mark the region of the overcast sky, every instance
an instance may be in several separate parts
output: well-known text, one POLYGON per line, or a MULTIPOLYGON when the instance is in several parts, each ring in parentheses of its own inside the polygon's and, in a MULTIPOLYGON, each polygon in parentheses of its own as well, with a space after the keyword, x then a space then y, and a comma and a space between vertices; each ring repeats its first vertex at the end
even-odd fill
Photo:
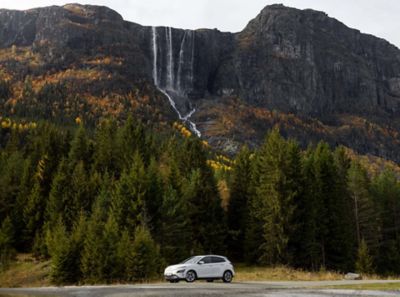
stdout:
MULTIPOLYGON (((268 0, 88 0, 84 1, 73 0, 69 2, 75 2, 87 4, 105 5, 117 11, 127 20, 145 25, 159 25, 190 29, 203 28, 217 28, 223 31, 237 32, 244 28, 248 21, 255 17, 264 6, 275 3, 282 3, 288 6, 300 8, 310 8, 324 11, 330 16, 338 19, 349 26, 383 38, 400 47, 400 0, 278 0, 274 1, 268 0)), ((57 5, 63 5, 69 1, 49 0, 0 0, 0 8, 19 9, 25 9, 42 6, 57 5)))

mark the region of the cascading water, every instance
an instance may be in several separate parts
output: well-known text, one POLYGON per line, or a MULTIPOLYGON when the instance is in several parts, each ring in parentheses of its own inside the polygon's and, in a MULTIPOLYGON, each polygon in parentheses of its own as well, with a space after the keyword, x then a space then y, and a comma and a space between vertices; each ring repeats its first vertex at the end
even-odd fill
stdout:
POLYGON ((184 115, 180 112, 174 99, 175 98, 187 98, 186 90, 193 87, 194 41, 194 31, 185 31, 181 40, 180 47, 177 74, 175 76, 175 65, 172 29, 169 27, 165 27, 165 40, 159 37, 156 27, 152 27, 153 59, 153 77, 155 85, 168 99, 170 104, 177 114, 180 120, 188 123, 192 131, 199 137, 201 137, 201 132, 197 129, 196 125, 193 121, 189 120, 196 110, 194 108, 188 113, 184 115), (190 51, 189 53, 184 49, 189 46, 190 51), (163 45, 165 45, 165 50, 163 50, 163 45))

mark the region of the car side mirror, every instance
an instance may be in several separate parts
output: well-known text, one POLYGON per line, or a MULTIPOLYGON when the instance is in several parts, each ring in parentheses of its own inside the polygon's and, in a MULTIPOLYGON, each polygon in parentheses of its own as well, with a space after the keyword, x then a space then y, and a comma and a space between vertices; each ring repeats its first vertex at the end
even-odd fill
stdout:
POLYGON ((199 261, 198 264, 200 265, 204 264, 204 261, 199 261))

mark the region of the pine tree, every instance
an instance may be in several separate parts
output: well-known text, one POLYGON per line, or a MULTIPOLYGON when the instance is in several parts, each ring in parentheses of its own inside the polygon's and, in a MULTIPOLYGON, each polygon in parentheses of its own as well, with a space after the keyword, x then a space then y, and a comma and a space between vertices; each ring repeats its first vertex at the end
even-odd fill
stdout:
POLYGON ((129 230, 134 230, 138 225, 146 220, 146 211, 144 207, 144 203, 147 186, 147 181, 143 163, 140 155, 136 152, 132 166, 128 172, 123 172, 120 179, 116 184, 116 189, 112 196, 112 212, 120 228, 126 228, 129 230))
POLYGON ((230 198, 228 206, 228 221, 229 235, 228 244, 233 258, 239 260, 243 260, 243 254, 244 240, 246 224, 248 217, 248 202, 250 198, 251 169, 252 170, 250 158, 250 153, 247 147, 245 145, 237 155, 231 176, 230 191, 230 198))
MULTIPOLYGON (((255 190, 255 194, 258 201, 259 208, 256 214, 262 222, 262 233, 263 241, 261 248, 260 260, 265 263, 272 264, 284 264, 290 262, 290 256, 288 253, 288 246, 291 234, 293 233, 292 222, 295 209, 295 201, 298 189, 296 187, 297 181, 291 175, 291 150, 290 146, 296 144, 290 144, 284 141, 279 134, 278 130, 274 129, 267 138, 261 153, 260 159, 263 163, 261 168, 260 181, 260 185, 255 190)), ((299 148, 292 148, 297 150, 299 148)))
POLYGON ((101 123, 97 128, 95 134, 95 141, 93 159, 93 163, 94 169, 101 173, 107 172, 111 174, 118 174, 118 161, 115 154, 116 150, 115 140, 116 128, 116 124, 114 121, 110 121, 106 120, 101 123))
POLYGON ((131 238, 128 230, 124 230, 121 234, 120 238, 117 244, 116 251, 116 261, 115 266, 119 268, 115 270, 117 274, 116 275, 117 278, 122 281, 127 281, 129 280, 128 271, 128 266, 127 261, 129 258, 131 253, 132 245, 131 238))
POLYGON ((24 166, 21 178, 18 194, 16 198, 16 204, 12 216, 13 224, 15 227, 15 245, 17 250, 22 251, 27 251, 29 248, 29 238, 27 238, 27 234, 26 227, 24 219, 24 208, 27 203, 27 199, 31 191, 32 186, 31 182, 34 170, 29 156, 24 162, 24 166))
POLYGON ((191 235, 188 216, 187 215, 188 210, 186 201, 182 197, 178 195, 176 190, 171 185, 167 185, 164 195, 160 211, 161 219, 161 236, 160 240, 161 248, 161 252, 165 260, 169 263, 176 263, 189 255, 190 247, 190 239, 191 235))
POLYGON ((379 212, 381 236, 379 251, 379 255, 377 258, 377 269, 380 273, 387 274, 400 274, 400 184, 395 174, 391 171, 386 170, 375 178, 372 184, 371 190, 374 201, 378 208, 379 212))
POLYGON ((2 223, 0 230, 0 271, 2 271, 9 267, 8 266, 10 262, 14 258, 15 254, 14 243, 14 230, 10 217, 6 217, 2 223))
POLYGON ((208 253, 221 253, 225 250, 224 241, 226 229, 226 222, 215 180, 213 176, 210 168, 201 170, 202 169, 193 170, 188 182, 183 186, 183 196, 188 204, 188 214, 193 236, 192 243, 193 253, 203 252, 208 253))
POLYGON ((132 246, 132 251, 127 260, 128 266, 127 273, 130 280, 141 280, 139 281, 147 280, 155 278, 159 275, 161 267, 162 267, 163 261, 160 255, 159 247, 152 238, 150 233, 147 228, 143 226, 140 226, 135 229, 134 240, 132 246))
POLYGON ((105 224, 103 220, 105 215, 102 206, 104 196, 100 195, 96 202, 91 216, 88 222, 86 235, 84 240, 84 244, 82 252, 81 265, 83 280, 88 283, 97 283, 103 281, 107 277, 103 275, 104 267, 104 258, 108 251, 105 248, 103 234, 105 224))
POLYGON ((67 162, 64 158, 60 163, 57 173, 54 178, 52 182, 49 198, 46 209, 46 214, 47 220, 50 225, 56 224, 60 218, 70 227, 74 218, 74 215, 70 213, 72 206, 72 201, 70 193, 70 176, 67 162))
POLYGON ((89 213, 90 209, 93 202, 93 197, 95 193, 91 193, 91 187, 90 181, 86 173, 83 161, 78 161, 72 173, 71 180, 71 186, 69 190, 72 202, 72 208, 71 210, 72 214, 72 218, 75 218, 79 212, 84 211, 82 212, 89 213))
POLYGON ((359 245, 358 251, 356 265, 355 263, 356 268, 356 272, 370 274, 374 272, 373 265, 373 260, 369 253, 368 247, 365 241, 366 240, 361 240, 360 247, 359 245))
POLYGON ((322 261, 320 245, 318 241, 318 236, 320 224, 318 220, 320 216, 319 215, 325 210, 319 194, 319 182, 316 178, 317 174, 315 164, 315 153, 313 149, 309 148, 303 158, 302 173, 304 180, 304 193, 297 202, 297 206, 295 216, 298 223, 297 230, 297 235, 293 238, 296 243, 297 252, 293 264, 298 267, 316 270, 320 268, 322 261))
POLYGON ((91 162, 91 145, 89 141, 87 136, 86 131, 83 125, 80 125, 76 132, 74 137, 71 143, 71 147, 68 154, 68 161, 70 170, 73 170, 76 165, 76 163, 80 161, 84 163, 84 166, 87 171, 88 166, 91 162))
POLYGON ((52 280, 57 284, 71 284, 79 282, 82 276, 81 269, 81 256, 86 228, 86 223, 84 215, 80 215, 72 228, 71 232, 68 232, 61 218, 58 221, 51 229, 48 229, 46 236, 46 242, 51 258, 52 267, 51 274, 52 280))
POLYGON ((379 226, 379 218, 375 210, 375 206, 371 196, 370 187, 370 181, 366 171, 357 161, 353 161, 349 170, 349 177, 348 186, 351 196, 353 199, 356 236, 359 248, 363 239, 364 239, 372 256, 377 254, 379 238, 380 237, 379 226))
POLYGON ((327 248, 327 268, 343 271, 348 271, 353 269, 355 256, 355 252, 357 244, 354 228, 349 227, 354 226, 353 201, 347 187, 348 183, 348 173, 351 163, 350 159, 346 155, 344 148, 338 147, 333 154, 335 171, 333 187, 331 191, 333 195, 329 207, 330 221, 329 234, 327 248))
POLYGON ((125 269, 117 265, 121 264, 118 260, 118 256, 117 252, 120 236, 117 223, 113 216, 114 215, 110 215, 104 227, 103 236, 103 253, 102 257, 103 263, 103 268, 101 274, 105 281, 109 282, 117 280, 121 273, 119 273, 125 269))
POLYGON ((146 155, 146 150, 150 149, 146 145, 146 134, 143 125, 139 122, 135 122, 132 116, 129 116, 123 126, 118 130, 116 140, 117 145, 118 149, 119 167, 121 170, 128 169, 127 165, 132 163, 135 153, 138 152, 142 158, 146 155))
POLYGON ((162 203, 163 197, 163 182, 162 177, 159 171, 159 167, 156 160, 153 157, 146 171, 147 179, 147 185, 146 192, 144 198, 144 204, 146 211, 147 217, 146 219, 150 230, 154 237, 154 238, 158 240, 160 233, 160 229, 162 212, 160 211, 160 207, 162 203))

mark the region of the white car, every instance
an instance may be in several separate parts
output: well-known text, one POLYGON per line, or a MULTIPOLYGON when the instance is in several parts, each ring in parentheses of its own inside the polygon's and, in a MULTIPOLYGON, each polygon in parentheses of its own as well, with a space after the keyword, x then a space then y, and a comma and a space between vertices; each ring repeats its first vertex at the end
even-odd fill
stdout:
POLYGON ((204 255, 200 256, 194 256, 189 258, 178 264, 169 266, 165 269, 164 274, 165 279, 171 283, 178 282, 181 280, 185 280, 188 282, 192 282, 198 279, 204 279, 210 282, 216 279, 221 279, 227 283, 231 282, 235 274, 234 269, 232 264, 226 257, 215 255, 204 255))

